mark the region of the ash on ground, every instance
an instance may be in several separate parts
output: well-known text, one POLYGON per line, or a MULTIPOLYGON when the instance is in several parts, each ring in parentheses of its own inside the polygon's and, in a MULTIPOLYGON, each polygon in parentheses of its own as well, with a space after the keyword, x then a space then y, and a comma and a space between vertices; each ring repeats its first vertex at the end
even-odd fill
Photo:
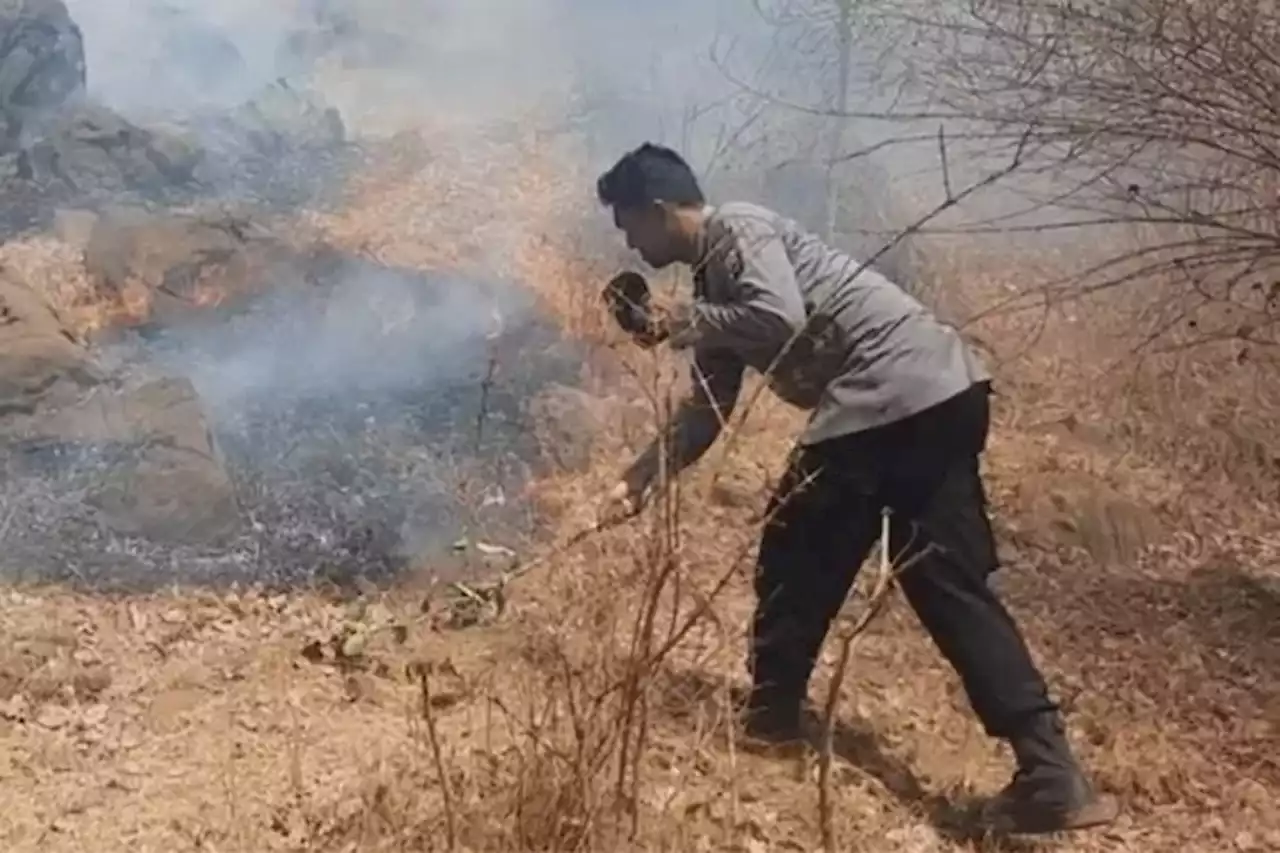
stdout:
POLYGON ((195 546, 174 537, 131 535, 104 512, 103 491, 133 449, 125 442, 13 442, 6 447, 0 569, 12 577, 70 582, 95 588, 238 582, 287 586, 322 581, 383 580, 466 535, 500 541, 520 533, 527 519, 518 495, 540 459, 527 405, 549 383, 573 382, 576 360, 516 286, 434 277, 348 260, 329 281, 274 289, 231 308, 202 312, 177 325, 131 331, 96 354, 115 384, 98 394, 123 394, 160 376, 179 377, 195 389, 219 464, 230 482, 231 501, 224 510, 201 503, 195 511, 202 541, 195 546))

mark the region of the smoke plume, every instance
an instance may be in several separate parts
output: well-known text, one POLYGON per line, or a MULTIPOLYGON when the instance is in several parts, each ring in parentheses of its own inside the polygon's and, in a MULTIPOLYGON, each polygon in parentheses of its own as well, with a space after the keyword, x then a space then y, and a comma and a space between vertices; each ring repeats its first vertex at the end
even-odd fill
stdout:
MULTIPOLYGON (((341 212, 343 188, 394 134, 423 127, 456 151, 484 151, 488 141, 533 127, 569 142, 580 174, 590 176, 645 139, 677 146, 702 171, 713 194, 739 193, 773 204, 819 229, 828 213, 828 121, 817 110, 834 92, 824 44, 807 42, 822 20, 778 21, 750 4, 547 0, 227 2, 67 0, 85 38, 88 97, 140 125, 181 125, 222 164, 199 173, 208 198, 257 198, 288 169, 305 171, 318 188, 275 199, 274 216, 298 207, 341 212), (248 121, 262 91, 312 92, 339 114, 353 158, 290 161, 258 150, 255 170, 236 169, 249 155, 227 140, 227 122, 248 121)), ((228 545, 158 548, 137 537, 105 534, 73 498, 95 488, 87 475, 111 463, 102 448, 41 449, 40 481, 10 500, 11 562, 55 562, 61 575, 97 583, 127 575, 139 582, 225 578, 294 581, 335 573, 374 575, 394 572, 426 548, 438 547, 475 523, 458 504, 457 471, 481 467, 482 504, 507 508, 535 453, 523 407, 548 381, 573 381, 573 361, 519 283, 510 281, 509 247, 547 227, 571 230, 603 220, 588 181, 560 191, 569 201, 563 222, 530 221, 520 204, 496 204, 485 211, 488 270, 410 270, 348 257, 315 282, 263 281, 254 299, 176 325, 146 327, 95 353, 124 383, 159 374, 190 381, 233 479, 244 526, 228 545), (504 341, 517 366, 494 373, 494 340, 504 341)), ((843 207, 885 232, 896 225, 887 187, 905 164, 883 159, 856 174, 843 207)), ((423 197, 423 219, 447 220, 454 200, 423 197)), ((404 233, 427 243, 442 238, 407 210, 404 233)), ((616 237, 603 228, 585 251, 616 252, 616 237)), ((865 104, 882 97, 864 89, 865 104)))

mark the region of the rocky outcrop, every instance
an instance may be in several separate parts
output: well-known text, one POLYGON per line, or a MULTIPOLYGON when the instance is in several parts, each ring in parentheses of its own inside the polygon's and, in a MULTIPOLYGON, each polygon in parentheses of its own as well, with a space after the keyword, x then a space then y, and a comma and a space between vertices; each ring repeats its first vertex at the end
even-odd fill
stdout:
POLYGON ((194 307, 209 306, 246 293, 287 270, 301 276, 299 254, 248 220, 224 213, 156 214, 136 208, 115 207, 96 216, 88 232, 83 259, 92 284, 108 299, 123 299, 148 306, 142 319, 154 322, 172 321, 194 307))
POLYGON ((94 366, 87 350, 65 326, 60 316, 38 295, 0 270, 0 419, 16 415, 31 416, 73 400, 102 381, 102 375, 94 366))
POLYGON ((269 180, 286 171, 284 160, 302 151, 334 151, 345 143, 345 127, 338 113, 313 93, 293 88, 282 82, 264 89, 258 96, 233 109, 160 126, 141 127, 108 108, 80 99, 28 120, 20 144, 0 164, 0 181, 14 182, 45 197, 101 205, 126 194, 139 199, 166 199, 178 193, 220 192, 254 179, 254 174, 269 180))
POLYGON ((85 273, 98 299, 117 310, 108 311, 116 331, 129 326, 172 327, 209 318, 208 308, 233 313, 269 289, 278 293, 330 284, 369 272, 358 259, 323 242, 286 240, 242 215, 215 206, 199 210, 156 212, 136 207, 116 206, 101 211, 60 210, 56 221, 63 236, 82 248, 85 273))
POLYGON ((116 533, 191 544, 207 543, 235 530, 239 519, 232 483, 222 465, 194 388, 186 380, 156 379, 130 387, 117 387, 95 363, 89 351, 65 328, 57 312, 24 285, 0 273, 0 460, 5 478, 69 476, 84 488, 84 505, 104 527, 116 533))
POLYGON ((174 544, 209 544, 232 534, 239 528, 239 513, 232 483, 220 459, 198 395, 189 380, 163 377, 111 395, 99 395, 44 422, 43 432, 64 441, 112 447, 111 464, 86 495, 86 504, 96 510, 98 519, 114 532, 174 544))
POLYGON ((235 108, 185 117, 182 125, 201 140, 207 153, 196 173, 199 194, 281 208, 290 208, 331 198, 350 168, 358 162, 356 147, 346 144, 346 127, 339 113, 316 92, 280 80, 262 89, 235 108))
POLYGON ((0 0, 0 190, 6 201, 0 213, 0 237, 47 224, 54 209, 67 206, 98 207, 127 198, 133 203, 187 204, 201 196, 233 197, 260 202, 290 204, 322 194, 341 173, 347 131, 340 115, 315 93, 279 79, 230 109, 224 105, 244 92, 219 89, 217 75, 244 63, 233 43, 214 26, 176 9, 166 13, 166 39, 154 61, 166 82, 220 97, 181 99, 185 113, 142 124, 86 97, 84 51, 80 30, 60 0, 0 0))
POLYGON ((87 102, 78 102, 42 118, 32 127, 18 157, 18 176, 42 186, 58 183, 79 196, 106 198, 128 192, 151 193, 190 183, 205 153, 192 136, 181 132, 141 128, 109 109, 87 102))
POLYGON ((345 126, 338 111, 331 107, 315 92, 297 87, 282 79, 262 89, 253 97, 231 110, 202 117, 193 123, 203 137, 207 138, 211 146, 223 152, 263 156, 273 156, 295 148, 330 148, 342 145, 346 138, 345 126))
POLYGON ((0 0, 0 154, 14 149, 27 123, 36 116, 59 107, 82 93, 86 82, 86 67, 82 34, 61 0, 0 0))

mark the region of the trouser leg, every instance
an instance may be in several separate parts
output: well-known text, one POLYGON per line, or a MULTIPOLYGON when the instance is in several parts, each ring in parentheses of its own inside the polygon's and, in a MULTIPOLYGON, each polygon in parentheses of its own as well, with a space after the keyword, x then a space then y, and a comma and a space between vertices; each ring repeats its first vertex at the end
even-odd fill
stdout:
POLYGON ((1010 741, 1019 769, 1010 785, 993 801, 987 815, 993 829, 1010 832, 1043 833, 1094 826, 1113 821, 1118 810, 1114 800, 1096 793, 1075 759, 1057 708, 1016 624, 988 582, 998 563, 978 461, 987 431, 986 397, 970 395, 950 407, 934 427, 917 425, 918 465, 904 460, 886 484, 887 499, 899 520, 891 527, 891 544, 901 563, 909 563, 898 576, 901 588, 932 639, 959 675, 973 709, 990 735, 1010 741), (951 453, 932 455, 927 447, 947 447, 942 441, 927 442, 930 434, 960 436, 951 453))
POLYGON ((891 523, 891 547, 900 563, 911 562, 898 578, 902 591, 935 644, 959 675, 971 705, 989 735, 1008 738, 1030 717, 1057 711, 1044 680, 1014 620, 987 581, 996 564, 995 548, 976 456, 954 461, 929 494, 905 496, 891 523))
POLYGON ((755 587, 757 602, 753 620, 749 667, 753 682, 751 705, 754 712, 773 716, 773 724, 781 728, 797 726, 808 683, 830 624, 839 611, 865 557, 878 534, 878 506, 842 483, 830 466, 835 463, 818 448, 798 449, 771 504, 759 551, 755 587))

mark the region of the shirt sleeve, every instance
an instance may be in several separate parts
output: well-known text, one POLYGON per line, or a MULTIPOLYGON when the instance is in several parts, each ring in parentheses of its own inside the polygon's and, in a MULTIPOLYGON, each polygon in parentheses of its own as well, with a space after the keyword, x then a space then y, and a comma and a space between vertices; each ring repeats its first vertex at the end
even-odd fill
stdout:
POLYGON ((794 270, 780 236, 769 221, 734 222, 723 238, 726 244, 711 251, 708 274, 722 277, 729 285, 730 299, 715 303, 699 300, 675 309, 671 323, 670 344, 677 349, 692 346, 731 350, 782 347, 805 326, 806 312, 794 270))
POLYGON ((731 351, 700 348, 696 353, 692 371, 693 392, 678 406, 670 422, 663 431, 636 460, 626 475, 628 482, 642 486, 652 483, 662 471, 664 453, 666 458, 667 478, 672 478, 701 458, 717 439, 737 403, 746 364, 731 351))

